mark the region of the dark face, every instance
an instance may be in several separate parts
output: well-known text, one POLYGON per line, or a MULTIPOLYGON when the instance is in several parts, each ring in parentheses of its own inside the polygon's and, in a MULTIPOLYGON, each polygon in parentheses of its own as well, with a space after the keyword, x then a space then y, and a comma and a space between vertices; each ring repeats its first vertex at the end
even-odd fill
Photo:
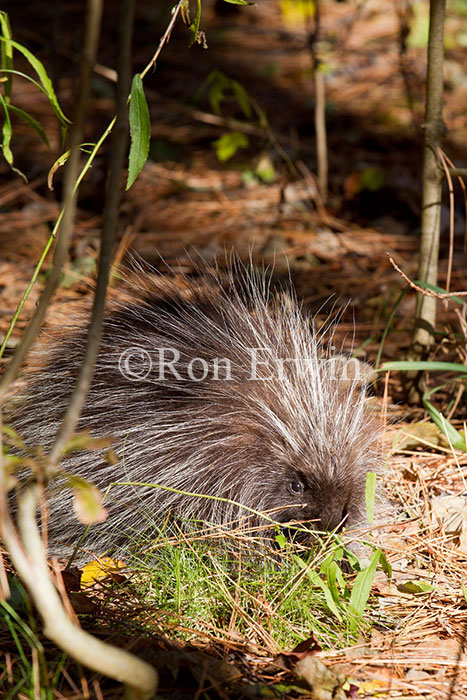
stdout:
POLYGON ((307 479, 303 473, 291 472, 281 490, 284 504, 291 504, 278 514, 278 518, 282 523, 294 520, 305 522, 314 529, 320 531, 339 531, 356 523, 364 513, 364 499, 365 477, 361 476, 360 481, 353 479, 342 480, 337 478, 333 481, 324 479, 307 479))

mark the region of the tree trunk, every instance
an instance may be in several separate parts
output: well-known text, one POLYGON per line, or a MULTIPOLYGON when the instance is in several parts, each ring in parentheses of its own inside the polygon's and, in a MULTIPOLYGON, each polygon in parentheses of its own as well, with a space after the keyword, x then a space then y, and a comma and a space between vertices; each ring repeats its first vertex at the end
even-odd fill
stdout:
MULTIPOLYGON (((430 0, 430 19, 427 61, 426 100, 424 126, 424 143, 422 185, 423 189, 422 197, 421 240, 420 246, 418 280, 436 285, 438 281, 438 263, 440 232, 442 185, 443 176, 436 153, 436 147, 440 144, 446 129, 442 120, 443 92, 444 28, 446 0, 430 0)), ((436 320, 436 299, 418 293, 414 333, 410 355, 411 359, 419 359, 426 355, 429 346, 433 343, 436 320)), ((411 402, 418 402, 420 393, 413 376, 409 377, 408 391, 411 402)))

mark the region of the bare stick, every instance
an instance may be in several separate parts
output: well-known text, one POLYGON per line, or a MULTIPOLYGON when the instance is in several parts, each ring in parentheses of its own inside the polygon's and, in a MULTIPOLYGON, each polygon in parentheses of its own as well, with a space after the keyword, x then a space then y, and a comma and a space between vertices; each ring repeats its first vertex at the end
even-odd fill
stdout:
POLYGON ((131 53, 134 7, 134 0, 126 0, 121 5, 121 15, 120 19, 116 121, 112 133, 109 173, 101 234, 101 244, 98 276, 91 319, 84 358, 77 381, 64 418, 49 454, 50 465, 55 465, 62 451, 72 434, 81 414, 92 379, 100 345, 106 295, 112 258, 115 245, 118 211, 121 195, 121 180, 127 144, 128 124, 127 102, 131 76, 131 53))
POLYGON ((327 199, 328 187, 328 162, 327 145, 326 122, 326 106, 325 83, 324 74, 320 67, 319 62, 316 63, 314 72, 315 84, 315 121, 316 139, 318 172, 318 180, 321 199, 324 203, 327 199))
POLYGON ((179 0, 177 6, 173 9, 172 18, 164 34, 161 38, 158 48, 155 53, 151 60, 141 74, 142 80, 149 70, 154 66, 161 51, 164 45, 168 40, 174 25, 179 12, 183 3, 183 0, 179 0))
POLYGON ((444 300, 451 297, 462 296, 467 296, 467 291, 463 292, 451 292, 439 293, 429 289, 425 289, 419 286, 412 281, 401 269, 395 262, 393 258, 389 254, 388 256, 389 261, 394 268, 403 278, 409 285, 412 288, 419 293, 427 297, 444 300))
POLYGON ((313 29, 309 31, 308 43, 310 52, 314 76, 315 88, 315 111, 314 115, 318 180, 319 192, 324 204, 327 198, 328 184, 328 161, 327 144, 326 121, 326 105, 325 84, 324 75, 321 69, 321 62, 318 55, 317 43, 319 39, 321 24, 321 11, 320 0, 316 0, 314 7, 314 24, 313 29))
POLYGON ((454 192, 452 178, 448 168, 446 159, 441 148, 438 146, 436 150, 445 173, 448 185, 450 208, 450 218, 449 241, 449 251, 447 271, 445 286, 447 291, 449 292, 451 281, 452 267, 454 243, 454 192))
POLYGON ((461 187, 463 196, 465 213, 466 214, 465 219, 464 242, 464 252, 467 252, 467 189, 463 177, 467 177, 467 169, 459 169, 455 168, 451 160, 444 153, 444 157, 450 168, 450 172, 453 177, 457 177, 460 187, 461 187))

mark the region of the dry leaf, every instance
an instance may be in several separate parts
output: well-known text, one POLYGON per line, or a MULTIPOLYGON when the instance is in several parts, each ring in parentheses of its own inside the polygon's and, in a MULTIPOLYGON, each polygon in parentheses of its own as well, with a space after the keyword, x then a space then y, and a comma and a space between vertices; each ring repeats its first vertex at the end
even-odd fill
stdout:
POLYGON ((126 567, 125 563, 119 560, 114 560, 109 557, 105 556, 88 563, 82 568, 81 583, 81 588, 85 588, 94 584, 95 582, 119 572, 122 569, 126 567))

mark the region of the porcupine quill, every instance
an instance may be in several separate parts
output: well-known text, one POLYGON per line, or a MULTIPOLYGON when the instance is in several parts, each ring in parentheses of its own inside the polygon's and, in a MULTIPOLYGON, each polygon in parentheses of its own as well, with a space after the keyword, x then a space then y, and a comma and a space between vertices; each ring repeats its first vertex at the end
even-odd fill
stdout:
MULTIPOLYGON (((90 430, 93 436, 111 436, 119 464, 107 462, 104 450, 81 450, 67 455, 60 465, 69 473, 85 478, 105 491, 113 484, 105 499, 108 519, 89 528, 85 548, 100 554, 135 536, 151 523, 160 524, 170 513, 182 520, 194 519, 222 525, 243 522, 265 526, 269 522, 254 514, 265 513, 279 523, 307 522, 320 531, 353 526, 365 519, 365 474, 379 468, 378 433, 365 393, 365 381, 357 363, 336 352, 315 329, 313 321, 289 295, 271 298, 268 275, 244 269, 238 285, 238 269, 232 270, 226 284, 216 272, 178 284, 142 271, 144 292, 134 301, 122 303, 106 316, 94 378, 77 430, 90 430), (131 486, 127 483, 167 486, 175 491, 149 486, 131 486), (180 492, 216 497, 205 499, 180 492)), ((84 352, 86 331, 81 327, 56 344, 45 369, 31 382, 12 419, 13 427, 29 445, 49 447, 68 404, 84 352)), ((49 487, 51 551, 63 552, 62 546, 75 544, 84 528, 73 513, 71 489, 59 486, 49 487)))

